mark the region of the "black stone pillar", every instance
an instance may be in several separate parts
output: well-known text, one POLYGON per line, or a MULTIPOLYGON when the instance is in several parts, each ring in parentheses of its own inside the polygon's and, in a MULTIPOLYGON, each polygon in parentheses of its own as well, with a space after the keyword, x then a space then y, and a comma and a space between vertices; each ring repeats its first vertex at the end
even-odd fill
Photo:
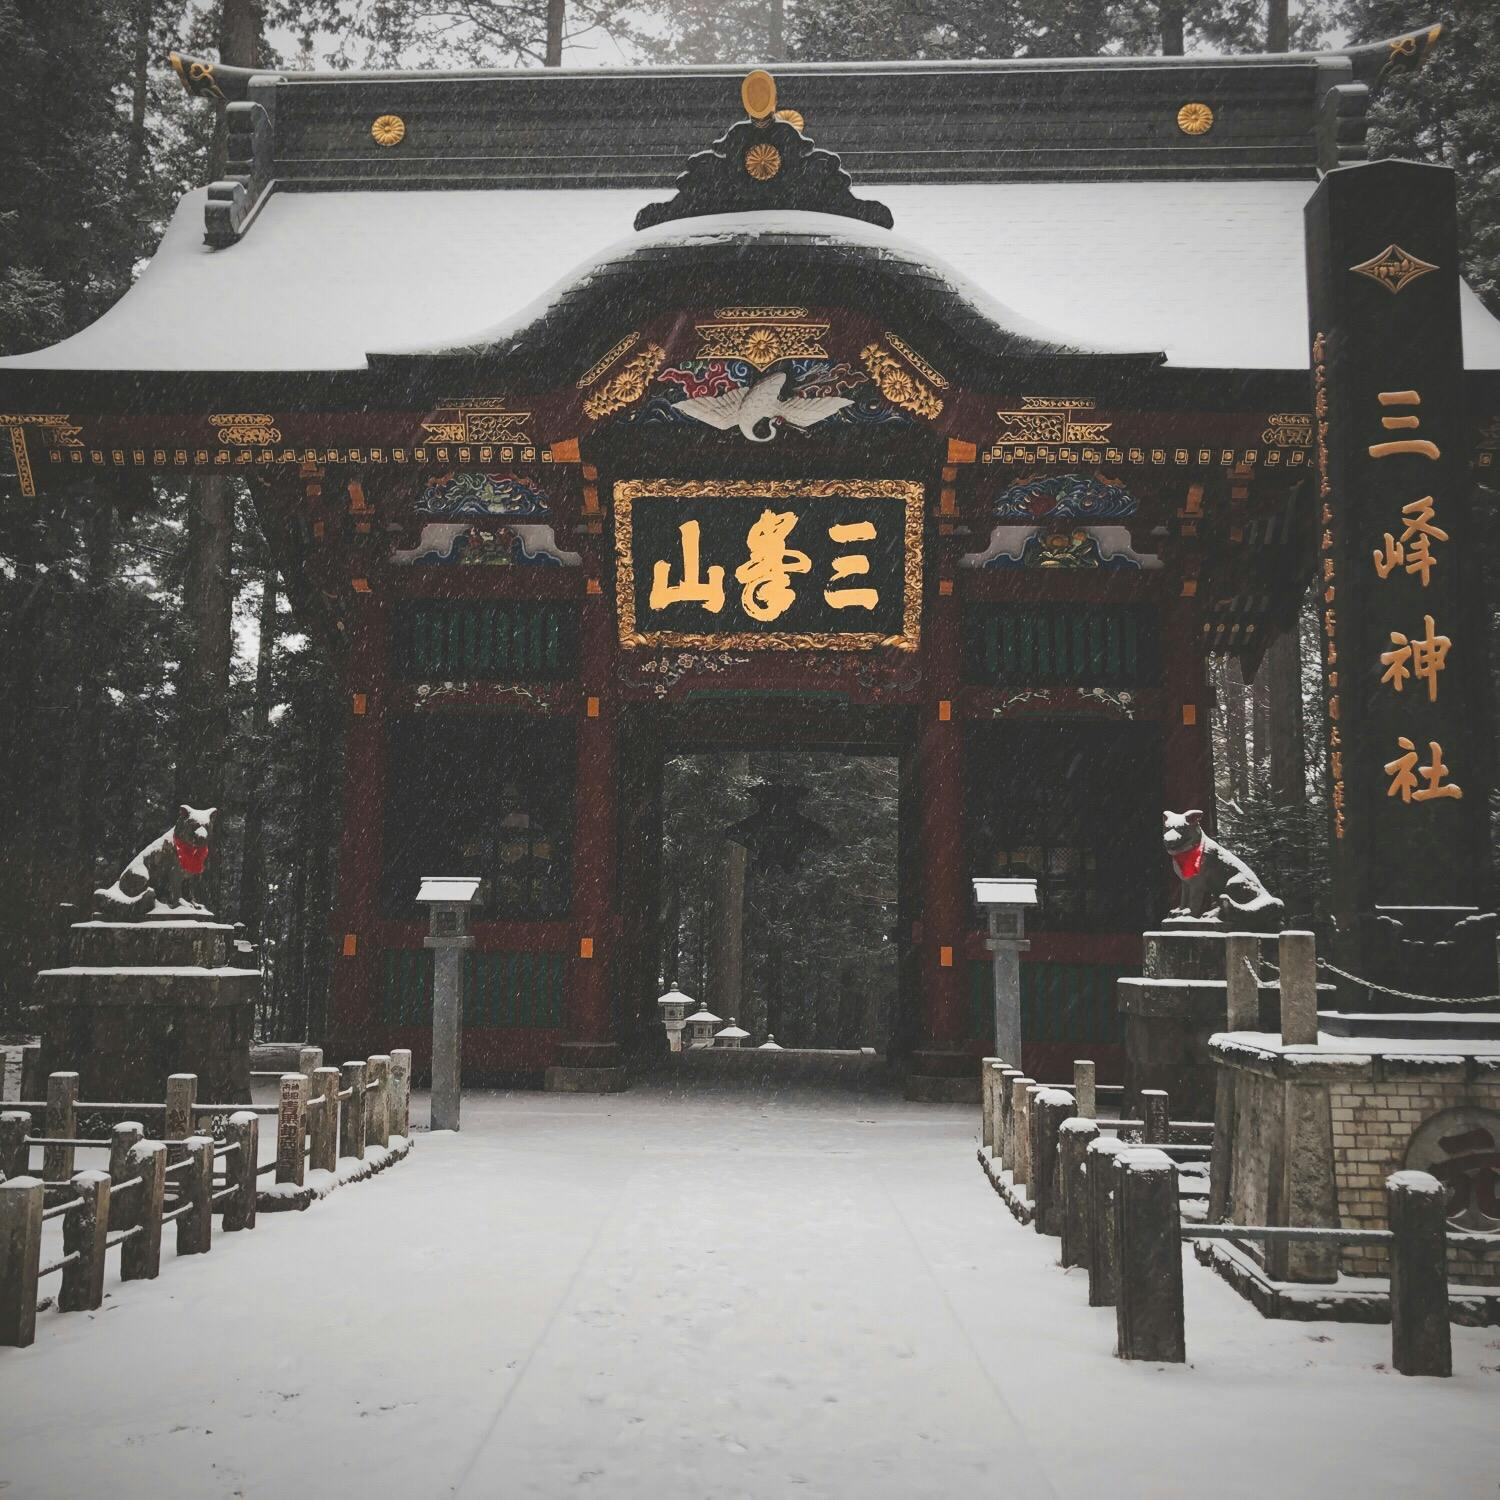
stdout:
MULTIPOLYGON (((1318 592, 1325 685, 1324 749, 1329 767, 1336 963, 1380 983, 1431 995, 1494 991, 1493 917, 1482 913, 1488 890, 1487 799, 1492 777, 1492 742, 1487 723, 1486 638, 1467 462, 1454 184, 1451 170, 1406 162, 1386 161, 1331 171, 1306 207, 1313 391, 1318 461, 1318 592)), ((1358 1004, 1380 1004, 1379 997, 1345 993, 1358 1004)))

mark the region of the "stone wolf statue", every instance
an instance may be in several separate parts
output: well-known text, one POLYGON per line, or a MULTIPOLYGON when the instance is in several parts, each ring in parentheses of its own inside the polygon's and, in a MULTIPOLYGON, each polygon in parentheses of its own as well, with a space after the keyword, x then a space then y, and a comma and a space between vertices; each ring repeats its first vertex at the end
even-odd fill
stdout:
POLYGON ((207 908, 189 898, 187 883, 202 874, 207 862, 216 808, 199 809, 181 804, 174 826, 134 857, 113 885, 94 891, 95 914, 109 920, 138 921, 150 916, 155 908, 171 908, 198 916, 209 915, 207 908))
POLYGON ((1196 921, 1251 932, 1279 932, 1284 916, 1284 903, 1269 893, 1256 875, 1241 858, 1210 837, 1201 829, 1201 810, 1181 812, 1164 811, 1163 844, 1175 867, 1181 888, 1181 904, 1169 914, 1168 921, 1196 921))

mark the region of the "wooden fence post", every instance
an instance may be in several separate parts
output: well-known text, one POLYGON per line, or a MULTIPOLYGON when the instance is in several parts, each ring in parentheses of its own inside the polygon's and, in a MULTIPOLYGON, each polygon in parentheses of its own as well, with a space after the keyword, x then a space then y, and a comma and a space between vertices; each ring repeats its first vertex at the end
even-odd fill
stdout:
POLYGON ((298 1061, 298 1071, 310 1080, 315 1070, 323 1066, 323 1048, 314 1046, 303 1046, 299 1048, 298 1061))
POLYGON ((0 1346, 27 1347, 34 1341, 44 1190, 41 1180, 20 1174, 0 1184, 0 1346))
POLYGON ((339 1069, 320 1065, 311 1075, 312 1099, 309 1106, 309 1165, 312 1169, 333 1172, 337 1169, 339 1102, 339 1069), (315 1110, 310 1106, 321 1099, 315 1110))
POLYGON ((395 1049, 391 1054, 392 1104, 391 1133, 408 1139, 410 1132, 410 1103, 412 1064, 412 1055, 410 1049, 395 1049))
POLYGON ((993 1108, 996 1077, 994 1070, 1001 1061, 998 1057, 982 1057, 980 1065, 981 1089, 981 1147, 993 1151, 995 1147, 993 1108))
POLYGON ((1098 1125, 1090 1118, 1075 1116, 1062 1121, 1058 1138, 1058 1189, 1060 1201, 1061 1264, 1066 1267, 1088 1265, 1090 1252, 1089 1216, 1090 1208, 1086 1163, 1088 1147, 1100 1134, 1098 1125))
POLYGON ((1123 1359, 1174 1362, 1185 1361, 1184 1321, 1179 1199, 1176 1166, 1164 1152, 1147 1147, 1124 1151, 1116 1160, 1115 1216, 1117 1280, 1116 1291, 1117 1355, 1123 1359))
POLYGON ((27 1111, 7 1111, 0 1114, 0 1178, 9 1178, 27 1175, 29 1152, 26 1141, 32 1127, 32 1117, 27 1111))
POLYGON ((222 1228, 227 1232, 253 1228, 256 1221, 257 1198, 258 1134, 259 1117, 250 1111, 236 1111, 225 1124, 226 1144, 238 1148, 223 1158, 226 1164, 226 1185, 236 1188, 234 1194, 224 1200, 222 1228))
POLYGON ((1014 1186, 1023 1187, 1028 1183, 1030 1155, 1030 1106, 1036 1087, 1035 1080, 1024 1077, 1012 1080, 1012 1128, 1014 1164, 1012 1170, 1014 1186))
POLYGON ((1115 1160, 1127 1147, 1116 1135, 1101 1135, 1089 1143, 1085 1154, 1089 1205, 1088 1235, 1089 1306, 1114 1306, 1115 1298, 1117 1250, 1114 1229, 1114 1211, 1116 1175, 1115 1160))
POLYGON ((1143 1141, 1148 1144, 1166 1144, 1170 1136, 1170 1100, 1167 1091, 1159 1089, 1140 1089, 1139 1095, 1143 1111, 1143 1141))
POLYGON ((278 1114, 276 1166, 275 1179, 277 1183, 290 1183, 301 1186, 304 1181, 304 1157, 306 1142, 306 1105, 308 1081, 301 1073, 289 1073, 281 1075, 278 1114))
POLYGON ((128 1158, 130 1175, 141 1177, 141 1186, 129 1194, 129 1222, 125 1227, 139 1227, 140 1231, 123 1242, 121 1248, 121 1280, 155 1279, 159 1273, 167 1148, 164 1142, 145 1140, 133 1147, 128 1158))
POLYGON ((85 1170, 74 1174, 71 1183, 78 1206, 63 1216, 63 1251, 77 1257, 63 1267, 58 1302, 60 1311, 96 1310, 102 1305, 106 1247, 108 1230, 111 1179, 107 1171, 85 1170))
POLYGON ((343 1064, 341 1071, 341 1092, 347 1090, 349 1097, 343 1103, 340 1120, 339 1156, 363 1159, 365 1146, 365 1100, 366 1064, 362 1061, 351 1061, 343 1064))
POLYGON ((1387 1219, 1391 1234, 1390 1295, 1393 1367, 1405 1376, 1452 1376, 1452 1364, 1447 1281, 1446 1192, 1436 1178, 1425 1172, 1404 1169, 1386 1180, 1387 1219))
MULTIPOLYGON (((144 1137, 143 1127, 139 1122, 121 1121, 114 1126, 111 1133, 109 1163, 108 1168, 112 1188, 130 1180, 135 1175, 130 1169, 130 1152, 144 1137)), ((114 1230, 124 1227, 129 1221, 129 1204, 125 1198, 117 1199, 112 1195, 109 1210, 109 1227, 114 1230)))
POLYGON ((1073 1064, 1074 1076, 1074 1115, 1079 1118, 1092 1119, 1097 1118, 1096 1085, 1096 1066, 1093 1060, 1075 1060, 1073 1064))
POLYGON ((369 1057, 367 1080, 373 1087, 369 1088, 366 1122, 366 1144, 387 1147, 389 1138, 389 1104, 390 1056, 383 1053, 369 1057))
POLYGON ((191 1211, 176 1220, 177 1233, 176 1250, 178 1255, 208 1253, 212 1243, 212 1213, 213 1171, 215 1143, 211 1136, 193 1135, 183 1143, 190 1166, 186 1172, 180 1173, 183 1201, 192 1204, 191 1211))
POLYGON ((1059 1174, 1059 1131, 1064 1121, 1073 1115, 1073 1099, 1065 1090, 1045 1087, 1036 1093, 1032 1107, 1032 1152, 1030 1166, 1030 1195, 1035 1206, 1033 1224, 1037 1233, 1048 1236, 1060 1236, 1062 1231, 1059 1174))
MULTIPOLYGON (((79 1075, 75 1072, 54 1072, 49 1076, 47 1084, 45 1136, 56 1138, 70 1138, 76 1136, 76 1108, 78 1097, 79 1075)), ((49 1146, 44 1148, 42 1175, 45 1182, 59 1183, 71 1178, 74 1171, 74 1148, 70 1146, 49 1146)))

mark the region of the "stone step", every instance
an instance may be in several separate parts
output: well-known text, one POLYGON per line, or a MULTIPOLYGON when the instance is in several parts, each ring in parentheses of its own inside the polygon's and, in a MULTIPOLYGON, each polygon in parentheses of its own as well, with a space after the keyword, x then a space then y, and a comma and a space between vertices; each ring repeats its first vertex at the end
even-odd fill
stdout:
POLYGON ((1381 1013, 1325 1011, 1319 1010, 1319 1029, 1333 1036, 1406 1039, 1430 1041, 1452 1040, 1461 1045, 1470 1041, 1500 1039, 1500 1011, 1442 1011, 1381 1013))

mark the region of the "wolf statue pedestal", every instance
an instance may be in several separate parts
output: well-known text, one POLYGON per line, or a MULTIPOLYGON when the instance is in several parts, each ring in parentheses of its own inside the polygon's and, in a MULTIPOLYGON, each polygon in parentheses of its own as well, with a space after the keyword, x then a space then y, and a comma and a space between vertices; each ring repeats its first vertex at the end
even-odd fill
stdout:
POLYGON ((175 826, 131 861, 117 883, 95 893, 97 918, 74 924, 68 929, 66 966, 39 972, 36 989, 42 1028, 42 1071, 77 1071, 84 1101, 152 1102, 165 1099, 166 1078, 179 1072, 198 1075, 197 1099, 204 1102, 247 1103, 250 1098, 249 1058, 260 969, 238 966, 237 929, 189 898, 187 881, 201 874, 207 861, 214 810, 181 807, 175 826))

